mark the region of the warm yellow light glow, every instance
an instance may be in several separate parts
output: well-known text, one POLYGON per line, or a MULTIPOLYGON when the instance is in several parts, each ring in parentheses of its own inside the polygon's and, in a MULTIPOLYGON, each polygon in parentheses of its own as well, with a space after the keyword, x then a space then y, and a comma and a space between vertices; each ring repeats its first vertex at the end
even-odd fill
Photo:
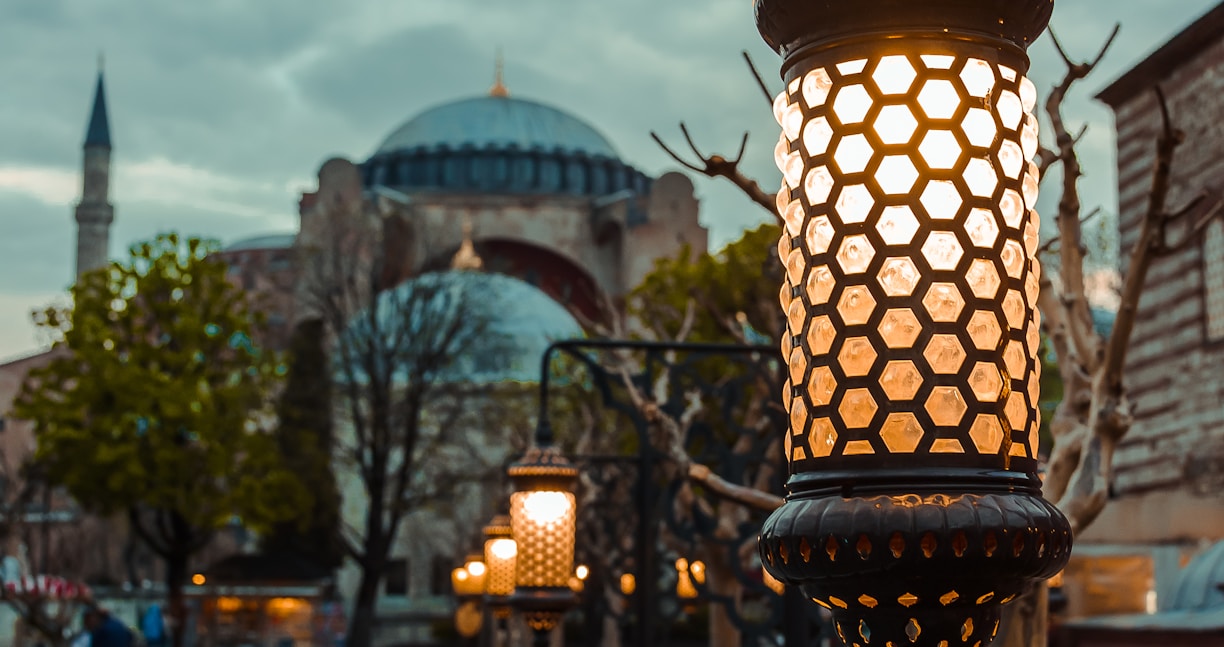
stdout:
POLYGON ((225 596, 216 599, 216 610, 223 613, 231 613, 237 611, 243 607, 243 602, 240 598, 225 596))
POLYGON ((626 596, 632 595, 636 589, 636 579, 634 575, 629 573, 621 574, 620 581, 620 589, 622 594, 626 596))
POLYGON ((206 583, 206 579, 203 574, 197 573, 192 576, 191 580, 193 585, 200 586, 204 585, 206 583))
POLYGON ((775 594, 781 596, 785 594, 785 585, 780 581, 775 578, 763 567, 762 568, 763 583, 775 594))
POLYGON ((699 584, 705 584, 705 566, 703 562, 698 560, 699 561, 693 561, 690 565, 689 570, 695 582, 699 584))
POLYGON ((512 539, 502 538, 491 541, 490 552, 499 559, 506 560, 513 559, 517 554, 517 543, 512 539))
POLYGON ((529 493, 524 502, 524 510, 529 520, 540 525, 554 524, 563 518, 570 510, 571 505, 570 496, 563 492, 555 491, 539 491, 529 493))
POLYGON ((270 616, 282 618, 286 616, 303 612, 309 610, 309 603, 300 598, 279 597, 268 600, 266 607, 270 616))
POLYGON ((486 572, 486 568, 484 562, 469 562, 466 566, 468 573, 473 577, 478 577, 483 576, 486 572))
POLYGON ((575 576, 579 579, 584 581, 588 578, 590 573, 589 568, 585 565, 578 565, 575 570, 575 576))

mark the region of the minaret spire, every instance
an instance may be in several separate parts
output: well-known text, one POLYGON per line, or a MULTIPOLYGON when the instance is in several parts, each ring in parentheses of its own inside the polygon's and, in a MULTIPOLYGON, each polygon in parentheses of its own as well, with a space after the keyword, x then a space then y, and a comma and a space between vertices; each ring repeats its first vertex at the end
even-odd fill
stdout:
POLYGON ((470 215, 466 213, 463 217, 462 232, 463 237, 459 249, 452 259, 451 266, 453 270, 479 271, 483 269, 483 261, 476 251, 472 240, 473 228, 470 215))
POLYGON ((75 211, 75 218, 78 225, 76 259, 76 274, 78 278, 85 272, 106 266, 108 261, 109 241, 109 228, 113 220, 113 208, 109 201, 109 173, 111 150, 111 138, 105 96, 103 58, 99 52, 99 66, 92 108, 85 136, 83 165, 82 194, 75 211))
POLYGON ((508 89, 504 83, 504 58, 500 46, 497 50, 495 65, 495 82, 489 92, 490 96, 497 97, 508 97, 509 93, 508 89))

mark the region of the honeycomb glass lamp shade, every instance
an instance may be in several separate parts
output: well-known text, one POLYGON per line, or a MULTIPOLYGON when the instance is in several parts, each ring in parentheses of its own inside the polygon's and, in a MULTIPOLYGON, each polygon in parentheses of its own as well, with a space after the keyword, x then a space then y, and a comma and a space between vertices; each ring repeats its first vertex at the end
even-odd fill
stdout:
POLYGON ((556 626, 566 611, 577 602, 576 595, 569 585, 575 571, 574 556, 576 525, 576 499, 574 491, 577 481, 577 469, 553 446, 531 448, 521 461, 511 466, 508 472, 514 487, 510 516, 513 538, 516 543, 515 572, 515 588, 510 602, 520 611, 530 627, 538 631, 547 631, 556 626))
POLYGON ((782 133, 774 154, 784 177, 777 201, 785 226, 778 250, 786 270, 780 298, 789 325, 781 345, 791 373, 782 397, 791 417, 785 445, 791 469, 787 501, 763 526, 759 550, 769 573, 832 611, 840 637, 849 645, 985 646, 997 632, 1000 605, 1015 599, 1027 582, 1050 577, 1063 567, 1072 548, 1069 524, 1059 511, 1041 497, 1037 459, 1039 371, 1038 253, 1036 89, 1027 78, 1027 45, 1046 28, 1053 0, 863 0, 856 2, 756 0, 757 21, 764 38, 784 56, 785 89, 774 103, 782 133))
POLYGON ((486 577, 484 585, 485 600, 492 610, 495 616, 501 618, 508 617, 510 609, 509 603, 515 589, 515 565, 517 554, 517 545, 513 538, 510 517, 506 515, 497 515, 483 528, 484 540, 484 562, 486 566, 486 577))

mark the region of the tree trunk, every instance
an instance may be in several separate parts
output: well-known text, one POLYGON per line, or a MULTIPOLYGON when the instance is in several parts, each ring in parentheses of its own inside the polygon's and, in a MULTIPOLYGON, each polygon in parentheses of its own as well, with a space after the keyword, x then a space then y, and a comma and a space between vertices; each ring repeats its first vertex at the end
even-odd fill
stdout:
POLYGON ((166 556, 166 578, 165 582, 167 591, 169 616, 171 620, 170 635, 172 647, 184 647, 187 629, 188 613, 183 588, 187 578, 188 563, 190 555, 186 550, 175 550, 166 556))
POLYGON ((1046 583, 1042 582, 1032 586, 1028 591, 1012 603, 1003 607, 1003 615, 998 634, 992 647, 1046 647, 1048 636, 1049 589, 1046 583))
POLYGON ((363 567, 360 582, 355 599, 346 643, 346 647, 370 647, 372 642, 376 608, 377 596, 382 573, 380 569, 363 567))

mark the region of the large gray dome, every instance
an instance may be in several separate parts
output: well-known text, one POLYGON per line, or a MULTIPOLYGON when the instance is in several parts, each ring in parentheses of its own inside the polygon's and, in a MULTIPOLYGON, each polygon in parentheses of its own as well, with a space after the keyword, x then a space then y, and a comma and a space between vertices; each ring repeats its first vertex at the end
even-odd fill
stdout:
POLYGON ((617 153, 607 139, 587 123, 563 111, 535 102, 511 97, 485 96, 448 103, 429 109, 406 122, 386 138, 376 154, 419 149, 447 148, 457 150, 464 148, 503 150, 514 148, 523 152, 535 150, 550 152, 579 153, 594 157, 618 159, 617 153))

